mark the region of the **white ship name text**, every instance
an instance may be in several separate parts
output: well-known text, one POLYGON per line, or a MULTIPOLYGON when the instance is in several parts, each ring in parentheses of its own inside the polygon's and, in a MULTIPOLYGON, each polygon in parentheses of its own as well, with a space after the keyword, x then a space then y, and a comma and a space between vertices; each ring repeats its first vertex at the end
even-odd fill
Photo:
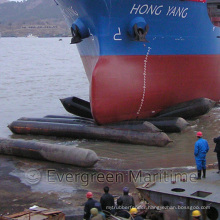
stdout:
POLYGON ((168 11, 166 15, 169 16, 176 16, 184 18, 188 17, 187 16, 187 14, 188 8, 184 8, 183 6, 183 8, 179 7, 169 6, 169 7, 168 11))
MULTIPOLYGON (((165 10, 163 5, 150 5, 146 4, 142 5, 139 4, 139 5, 134 4, 130 12, 130 14, 138 14, 142 15, 147 14, 159 16, 163 11, 164 10, 165 10)), ((169 6, 166 13, 166 16, 171 16, 183 18, 186 18, 188 14, 188 12, 187 14, 188 8, 182 7, 169 6)))

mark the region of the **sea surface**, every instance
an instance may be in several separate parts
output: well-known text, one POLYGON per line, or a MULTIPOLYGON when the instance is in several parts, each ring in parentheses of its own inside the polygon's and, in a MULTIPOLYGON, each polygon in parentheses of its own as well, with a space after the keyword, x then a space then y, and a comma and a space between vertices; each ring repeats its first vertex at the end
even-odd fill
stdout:
POLYGON ((87 100, 89 100, 89 84, 82 63, 75 45, 70 45, 70 38, 43 38, 0 38, 0 137, 7 138, 31 140, 44 142, 78 146, 78 147, 91 149, 95 151, 101 159, 94 168, 106 170, 133 170, 170 167, 189 166, 194 166, 195 164, 193 152, 196 139, 196 132, 200 130, 204 133, 204 138, 208 140, 210 148, 207 158, 207 163, 211 163, 216 162, 216 154, 213 152, 214 148, 213 138, 220 135, 220 108, 216 107, 207 114, 192 121, 189 121, 190 125, 186 130, 181 133, 167 134, 174 142, 162 148, 158 147, 151 147, 140 145, 122 144, 105 141, 49 137, 39 136, 31 136, 15 135, 11 133, 7 126, 13 121, 21 117, 43 117, 49 114, 71 116, 63 107, 59 99, 74 96, 87 100))

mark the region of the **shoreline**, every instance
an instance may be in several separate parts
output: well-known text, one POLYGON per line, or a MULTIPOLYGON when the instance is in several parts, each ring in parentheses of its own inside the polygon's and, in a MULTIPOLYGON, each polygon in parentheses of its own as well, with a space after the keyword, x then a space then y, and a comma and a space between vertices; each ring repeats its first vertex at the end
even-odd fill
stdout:
MULTIPOLYGON (((67 165, 47 162, 15 157, 13 156, 4 156, 0 155, 0 164, 1 170, 0 175, 1 179, 0 184, 0 192, 1 196, 0 203, 0 215, 7 215, 17 213, 23 211, 34 205, 46 208, 52 208, 63 212, 66 216, 66 218, 74 216, 74 219, 81 219, 85 202, 87 200, 85 195, 87 191, 92 191, 94 195, 94 199, 99 200, 103 192, 103 187, 107 185, 110 187, 110 193, 116 197, 121 196, 123 187, 125 186, 129 187, 131 192, 135 199, 136 205, 138 202, 138 193, 133 182, 128 180, 133 176, 135 178, 140 177, 140 171, 143 178, 147 173, 153 176, 157 173, 159 178, 164 177, 164 173, 170 172, 171 173, 186 173, 195 172, 195 167, 156 168, 147 170, 138 170, 122 171, 116 170, 112 171, 96 169, 97 168, 84 169, 67 165), (85 185, 80 182, 70 178, 70 174, 77 175, 85 178, 85 174, 88 176, 99 177, 98 182, 92 181, 85 185), (113 177, 119 174, 124 176, 123 181, 115 182, 113 177), (48 181, 46 174, 49 169, 51 181, 48 181), (35 174, 34 178, 29 174, 35 174), (40 173, 40 177, 36 175, 36 174, 40 173)), ((209 165, 207 169, 214 169, 217 167, 217 163, 209 165)))

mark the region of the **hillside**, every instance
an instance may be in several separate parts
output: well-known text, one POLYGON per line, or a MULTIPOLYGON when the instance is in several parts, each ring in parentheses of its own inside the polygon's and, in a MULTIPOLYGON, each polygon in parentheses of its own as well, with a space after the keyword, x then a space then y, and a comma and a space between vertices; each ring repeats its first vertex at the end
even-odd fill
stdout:
POLYGON ((29 0, 22 2, 12 2, 5 0, 0 0, 0 30, 2 37, 13 36, 26 36, 31 33, 40 37, 61 36, 66 36, 70 34, 70 32, 66 25, 63 17, 60 10, 53 0, 29 0))
POLYGON ((0 4, 1 4, 9 1, 7 0, 0 0, 0 4))

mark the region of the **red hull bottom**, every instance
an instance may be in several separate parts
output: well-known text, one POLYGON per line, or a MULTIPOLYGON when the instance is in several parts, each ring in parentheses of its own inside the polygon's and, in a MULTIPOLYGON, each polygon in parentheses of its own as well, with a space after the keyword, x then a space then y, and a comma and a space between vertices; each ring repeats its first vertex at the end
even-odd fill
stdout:
MULTIPOLYGON (((165 56, 155 55, 149 56, 103 56, 99 58, 93 71, 92 76, 88 76, 90 83, 90 97, 92 113, 95 120, 100 124, 104 124, 119 121, 151 117, 160 111, 175 104, 197 98, 203 97, 218 101, 220 98, 220 70, 219 66, 220 60, 220 55, 167 55, 165 56)), ((85 69, 88 63, 89 57, 82 57, 85 69)), ((91 56, 90 61, 95 60, 91 56)))

